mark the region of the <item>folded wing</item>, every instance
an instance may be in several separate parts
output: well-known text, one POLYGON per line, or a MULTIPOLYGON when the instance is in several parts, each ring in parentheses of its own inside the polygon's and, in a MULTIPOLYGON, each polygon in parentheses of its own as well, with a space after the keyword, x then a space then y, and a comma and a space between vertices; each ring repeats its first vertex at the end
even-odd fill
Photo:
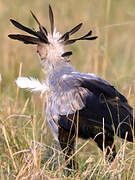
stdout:
MULTIPOLYGON (((115 131, 120 137, 125 138, 126 131, 128 133, 127 140, 132 141, 133 139, 132 134, 133 122, 132 109, 128 103, 126 98, 121 94, 112 86, 106 81, 92 74, 83 74, 74 72, 69 74, 65 74, 59 78, 59 82, 57 86, 58 90, 54 97, 55 97, 52 101, 51 107, 53 116, 56 114, 60 116, 59 121, 59 125, 68 130, 70 129, 72 124, 67 117, 73 117, 73 115, 79 112, 79 117, 85 126, 89 125, 89 124, 101 127, 103 127, 103 118, 104 120, 104 124, 105 128, 109 131, 115 131)), ((76 122, 73 123, 76 124, 76 122)))

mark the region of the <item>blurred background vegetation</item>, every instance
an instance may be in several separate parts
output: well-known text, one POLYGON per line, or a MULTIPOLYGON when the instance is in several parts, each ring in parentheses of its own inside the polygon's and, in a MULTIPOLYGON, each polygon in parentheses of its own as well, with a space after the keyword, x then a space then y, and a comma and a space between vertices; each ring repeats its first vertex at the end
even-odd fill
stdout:
MULTIPOLYGON (((44 76, 43 72, 41 71, 39 61, 36 52, 36 47, 29 45, 25 45, 20 42, 14 41, 8 38, 8 34, 19 32, 9 21, 12 18, 29 27, 36 29, 37 25, 30 14, 31 9, 37 16, 41 22, 48 30, 50 29, 48 17, 48 4, 50 3, 53 9, 55 16, 55 23, 57 30, 62 34, 81 22, 83 22, 83 27, 76 36, 82 35, 90 29, 92 29, 94 35, 98 35, 98 39, 94 41, 81 41, 67 48, 73 51, 73 55, 71 58, 71 62, 78 71, 94 73, 104 78, 109 81, 121 92, 128 98, 130 104, 135 108, 135 1, 131 0, 73 0, 62 0, 47 0, 31 1, 25 0, 21 1, 17 0, 0 0, 0 40, 1 44, 0 53, 0 121, 0 176, 4 179, 13 179, 27 176, 29 171, 33 174, 42 170, 50 175, 55 168, 56 158, 53 159, 51 169, 49 165, 50 161, 47 160, 54 154, 54 150, 49 151, 45 150, 49 147, 58 146, 53 140, 52 136, 43 116, 43 100, 39 98, 39 95, 33 95, 23 90, 18 90, 14 82, 21 71, 22 76, 30 76, 38 78, 42 80, 44 76), (45 146, 44 151, 41 153, 41 148, 36 151, 34 162, 24 172, 22 168, 28 160, 29 150, 26 154, 19 151, 27 150, 31 147, 33 147, 33 140, 36 140, 41 146, 42 142, 45 146), (49 162, 46 166, 44 164, 45 160, 49 162), (36 171, 32 169, 36 166, 36 171), (40 157, 42 153, 44 156, 40 157)), ((80 155, 84 161, 91 155, 91 162, 95 162, 102 154, 93 143, 91 148, 92 141, 86 149, 80 155), (92 160, 94 156, 94 161, 92 160)), ((124 167, 121 165, 125 170, 123 176, 128 178, 133 177, 133 168, 129 169, 130 176, 126 176, 128 167, 134 162, 127 164, 127 160, 124 167)), ((105 171, 101 167, 101 177, 104 177, 105 171)), ((108 179, 113 176, 107 175, 108 179)), ((98 177, 100 180, 100 172, 98 177)), ((97 169, 95 172, 99 172, 97 169)), ((95 177, 93 173, 93 178, 95 177)))

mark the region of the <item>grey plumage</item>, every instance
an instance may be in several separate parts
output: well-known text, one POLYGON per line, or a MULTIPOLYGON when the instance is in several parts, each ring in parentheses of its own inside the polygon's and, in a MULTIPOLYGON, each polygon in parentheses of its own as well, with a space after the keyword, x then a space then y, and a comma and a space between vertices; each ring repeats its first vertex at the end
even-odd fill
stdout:
MULTIPOLYGON (((17 27, 36 37, 21 35, 9 35, 10 38, 22 41, 28 44, 37 44, 37 51, 40 57, 41 66, 46 74, 46 78, 40 88, 42 93, 46 92, 47 96, 45 103, 45 116, 56 139, 59 140, 61 147, 65 154, 65 158, 67 161, 73 152, 76 134, 83 139, 92 138, 97 144, 102 151, 103 149, 103 120, 104 118, 105 138, 105 148, 107 148, 106 157, 110 160, 114 160, 116 153, 114 142, 114 134, 115 134, 124 139, 127 132, 127 140, 131 142, 133 141, 134 124, 133 113, 133 108, 128 103, 127 99, 113 87, 110 83, 99 77, 93 74, 86 74, 75 71, 73 67, 69 63, 69 57, 73 52, 64 52, 64 46, 71 44, 79 40, 95 40, 98 36, 92 36, 92 31, 91 30, 85 35, 79 38, 70 39, 70 36, 78 31, 82 25, 81 23, 62 35, 55 30, 54 25, 54 16, 51 8, 49 5, 49 13, 51 28, 51 33, 48 33, 46 29, 41 25, 39 21, 33 13, 32 14, 39 26, 39 31, 34 31, 13 20, 10 21, 17 27)), ((21 81, 17 81, 19 86, 22 88, 26 88, 25 79, 22 80, 24 84, 20 86, 21 81)), ((34 80, 34 86, 30 81, 31 87, 29 85, 27 89, 36 89, 34 80)), ((77 164, 73 159, 73 165, 76 170, 78 168, 77 164)), ((72 162, 70 161, 66 167, 72 168, 72 162)), ((39 85, 39 81, 37 85, 39 85)))

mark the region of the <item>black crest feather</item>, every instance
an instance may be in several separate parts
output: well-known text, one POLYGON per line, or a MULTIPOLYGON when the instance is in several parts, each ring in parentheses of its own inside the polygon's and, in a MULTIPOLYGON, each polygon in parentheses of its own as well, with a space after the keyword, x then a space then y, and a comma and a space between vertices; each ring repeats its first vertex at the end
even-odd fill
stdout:
POLYGON ((20 29, 30 34, 38 37, 41 38, 41 36, 35 31, 34 31, 31 29, 27 27, 12 19, 10 19, 11 23, 16 27, 19 29, 20 29))
MULTIPOLYGON (((34 36, 35 36, 37 37, 33 37, 24 35, 16 34, 12 34, 8 36, 9 38, 18 40, 22 41, 27 44, 33 44, 42 43, 40 42, 44 43, 48 43, 48 40, 45 34, 45 31, 42 26, 40 29, 39 27, 40 31, 35 31, 27 27, 12 19, 10 19, 11 23, 16 27, 19 29, 24 31, 34 36)), ((38 21, 36 17, 35 18, 34 14, 32 14, 35 20, 38 21)))
POLYGON ((48 43, 48 40, 46 36, 47 35, 47 31, 45 27, 42 26, 37 18, 32 11, 30 11, 33 17, 39 26, 39 29, 42 36, 45 42, 48 43))
POLYGON ((50 5, 49 6, 49 15, 51 28, 51 34, 53 34, 54 28, 54 18, 52 9, 50 5))
POLYGON ((80 29, 83 24, 81 23, 79 24, 69 31, 64 34, 64 35, 59 39, 65 41, 69 39, 69 36, 75 33, 80 29))
POLYGON ((64 42, 65 45, 73 44, 75 42, 79 40, 94 40, 98 38, 98 36, 92 36, 91 38, 92 33, 91 29, 87 34, 79 38, 71 39, 64 42))
MULTIPOLYGON (((12 19, 10 19, 11 23, 16 27, 19 29, 24 31, 34 36, 36 37, 34 37, 25 35, 17 34, 10 34, 8 37, 12 39, 19 40, 25 43, 26 44, 37 44, 44 43, 49 44, 48 38, 47 37, 48 33, 45 27, 41 25, 39 21, 32 11, 30 11, 33 17, 37 23, 39 27, 39 31, 36 31, 29 28, 12 19)), ((77 32, 82 26, 82 23, 80 23, 69 31, 65 33, 60 37, 59 42, 62 43, 64 44, 62 45, 67 45, 72 44, 77 41, 80 40, 94 40, 98 37, 96 36, 90 36, 92 35, 92 31, 91 30, 86 34, 83 36, 79 38, 70 39, 70 36, 77 32)), ((49 16, 51 28, 51 33, 53 36, 54 26, 54 17, 52 9, 50 5, 49 6, 49 16)), ((70 56, 71 54, 71 52, 67 52, 62 55, 64 56, 70 56)))
POLYGON ((61 55, 63 57, 68 57, 72 55, 72 51, 68 51, 70 52, 66 52, 61 55))
POLYGON ((11 34, 7 36, 12 39, 21 41, 25 43, 26 44, 37 44, 41 42, 42 41, 38 38, 33 37, 25 35, 17 34, 11 34))

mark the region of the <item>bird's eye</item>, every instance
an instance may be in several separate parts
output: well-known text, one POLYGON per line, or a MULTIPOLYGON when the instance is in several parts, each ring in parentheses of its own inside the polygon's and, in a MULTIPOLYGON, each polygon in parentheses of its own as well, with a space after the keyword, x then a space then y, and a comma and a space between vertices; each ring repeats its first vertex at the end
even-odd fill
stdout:
POLYGON ((37 53, 41 52, 40 51, 40 47, 41 46, 37 45, 37 53))

